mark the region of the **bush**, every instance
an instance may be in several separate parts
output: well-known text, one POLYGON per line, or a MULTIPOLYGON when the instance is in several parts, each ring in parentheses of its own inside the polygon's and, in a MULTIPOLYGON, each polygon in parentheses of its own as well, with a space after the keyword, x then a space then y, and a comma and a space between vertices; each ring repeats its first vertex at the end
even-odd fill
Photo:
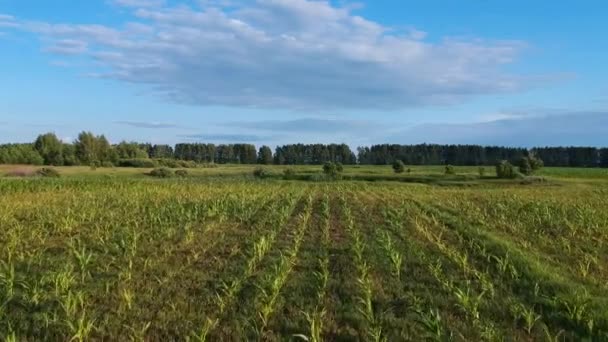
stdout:
POLYGON ((121 167, 147 168, 154 168, 158 166, 158 164, 153 160, 149 159, 145 159, 139 158, 141 159, 120 159, 118 162, 118 166, 121 167))
POLYGON ((335 180, 337 179, 341 179, 341 170, 343 170, 344 169, 337 164, 332 162, 326 162, 323 166, 323 172, 326 176, 326 178, 335 180))
POLYGON ((90 169, 94 171, 98 168, 101 167, 101 162, 97 161, 92 161, 90 164, 90 169))
POLYGON ((180 160, 178 161, 177 162, 178 166, 184 168, 195 168, 197 167, 197 163, 193 161, 190 161, 180 160))
POLYGON ((284 170, 283 173, 285 179, 291 179, 296 176, 296 171, 292 168, 288 168, 284 170))
POLYGON ((524 175, 531 175, 538 170, 543 167, 544 164, 543 161, 531 155, 521 158, 518 164, 520 173, 524 175))
POLYGON ((405 171, 405 167, 404 163, 400 160, 395 160, 392 165, 393 171, 396 173, 402 173, 405 171))
POLYGON ((114 166, 113 162, 105 161, 101 163, 101 167, 106 168, 113 168, 114 166))
POLYGON ((485 167, 480 166, 478 169, 479 177, 482 178, 485 176, 486 172, 486 171, 485 167))
POLYGON ((173 171, 168 168, 163 167, 161 168, 157 168, 152 170, 149 174, 151 176, 159 178, 169 178, 173 176, 174 175, 173 171))
POLYGON ((175 168, 180 167, 177 161, 173 159, 169 159, 159 158, 158 159, 154 159, 154 161, 158 166, 171 168, 175 168))
POLYGON ((259 178, 265 178, 269 176, 269 174, 267 170, 264 168, 258 167, 254 169, 253 173, 254 177, 259 178))
POLYGON ((342 173, 344 170, 343 164, 339 162, 336 162, 335 164, 336 170, 338 173, 342 173))
POLYGON ((36 175, 43 177, 57 178, 61 176, 60 175, 58 171, 52 168, 42 168, 36 171, 36 175))
POLYGON ((523 174, 524 175, 531 175, 533 171, 529 160, 527 157, 523 157, 519 162, 519 172, 523 174))
POLYGON ((175 173, 176 176, 181 177, 187 177, 188 175, 188 171, 186 170, 176 170, 175 173))
POLYGON ((520 175, 515 169, 513 165, 509 162, 505 160, 502 160, 496 167, 496 173, 498 178, 503 179, 514 179, 520 177, 520 175))
POLYGON ((448 175, 455 175, 456 173, 455 168, 451 165, 446 165, 445 168, 445 174, 448 175))

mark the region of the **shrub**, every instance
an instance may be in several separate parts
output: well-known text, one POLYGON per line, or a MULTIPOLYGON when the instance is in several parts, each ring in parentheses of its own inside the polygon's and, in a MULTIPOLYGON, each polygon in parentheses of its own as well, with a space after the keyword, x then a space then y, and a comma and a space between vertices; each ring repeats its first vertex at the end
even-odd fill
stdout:
POLYGON ((94 171, 98 168, 101 167, 101 162, 95 160, 90 163, 90 169, 94 171))
POLYGON ((137 159, 120 159, 118 162, 118 166, 121 167, 147 168, 154 168, 158 166, 156 162, 154 160, 148 159, 144 159, 141 158, 137 159))
POLYGON ((101 167, 106 168, 113 168, 114 166, 113 162, 105 161, 101 163, 101 167))
POLYGON ((152 170, 149 174, 151 176, 161 178, 169 178, 173 176, 174 175, 173 171, 168 168, 164 167, 160 168, 157 168, 152 170))
POLYGON ((186 177, 188 176, 188 172, 189 171, 181 169, 183 170, 177 170, 175 171, 175 175, 179 177, 186 177))
POLYGON ((253 173, 254 177, 259 178, 265 178, 269 176, 269 175, 268 171, 264 168, 260 167, 258 167, 254 169, 253 173))
POLYGON ((60 175, 58 171, 52 168, 42 168, 36 171, 36 175, 43 177, 47 177, 54 178, 60 177, 60 175))
POLYGON ((162 167, 175 168, 180 167, 177 161, 173 159, 157 158, 159 159, 154 159, 154 162, 158 165, 162 167))
POLYGON ((509 162, 505 160, 504 160, 497 164, 496 169, 496 173, 498 178, 503 179, 514 179, 518 177, 519 177, 519 175, 516 171, 513 165, 509 162))
POLYGON ((542 160, 539 159, 534 157, 533 155, 529 155, 521 158, 518 164, 520 173, 524 175, 531 175, 536 171, 543 167, 544 164, 542 160))
POLYGON ((486 172, 486 171, 485 167, 481 166, 478 169, 479 177, 482 178, 485 176, 486 172))
POLYGON ((452 165, 446 165, 445 168, 445 174, 448 175, 454 175, 456 174, 455 169, 452 165))
POLYGON ((544 161, 539 158, 535 158, 537 157, 530 156, 529 159, 532 169, 534 172, 541 169, 543 166, 544 168, 544 161))
POLYGON ((326 162, 323 166, 323 172, 329 180, 330 179, 341 179, 341 173, 340 169, 344 169, 339 167, 336 163, 330 162, 326 162))
POLYGON ((404 163, 400 160, 395 160, 392 165, 393 171, 396 173, 403 173, 405 169, 405 167, 404 163))
POLYGON ((291 179, 296 176, 296 171, 292 168, 288 168, 283 171, 284 177, 286 179, 291 179))
POLYGON ((316 182, 328 181, 328 176, 324 174, 314 173, 316 174, 311 174, 308 178, 309 181, 316 182))
POLYGON ((528 157, 523 157, 519 162, 519 172, 523 174, 524 175, 531 175, 533 171, 529 160, 528 157))
POLYGON ((193 161, 190 161, 180 160, 178 161, 177 162, 178 166, 184 168, 195 168, 197 167, 197 163, 193 161))
POLYGON ((333 162, 325 162, 323 166, 323 172, 328 175, 330 175, 337 174, 338 172, 336 166, 333 162))
POLYGON ((342 173, 344 170, 343 164, 339 162, 335 162, 336 170, 338 173, 342 173))
POLYGON ((408 174, 411 174, 412 170, 411 168, 408 168, 407 171, 408 174))

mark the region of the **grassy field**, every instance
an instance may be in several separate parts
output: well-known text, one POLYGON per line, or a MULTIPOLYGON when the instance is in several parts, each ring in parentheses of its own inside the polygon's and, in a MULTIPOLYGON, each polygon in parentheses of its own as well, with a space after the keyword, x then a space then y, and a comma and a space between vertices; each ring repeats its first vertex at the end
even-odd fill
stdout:
MULTIPOLYGON (((141 169, 58 168, 61 179, 0 177, 0 340, 44 340, 229 341, 233 340, 296 341, 446 341, 608 341, 608 170, 544 168, 545 182, 530 184, 479 179, 477 167, 456 168, 455 183, 422 184, 392 181, 391 167, 346 167, 345 174, 356 180, 325 182, 288 181, 277 178, 258 180, 250 176, 254 166, 228 166, 205 169, 191 169, 187 178, 153 179, 141 169), (375 182, 362 181, 367 174, 379 177, 375 182)), ((412 167, 411 173, 399 177, 443 179, 443 167, 412 167)), ((318 173, 319 166, 295 168, 299 174, 318 173)), ((271 172, 280 176, 284 167, 270 167, 271 172)), ((0 175, 16 167, 0 166, 0 175)))

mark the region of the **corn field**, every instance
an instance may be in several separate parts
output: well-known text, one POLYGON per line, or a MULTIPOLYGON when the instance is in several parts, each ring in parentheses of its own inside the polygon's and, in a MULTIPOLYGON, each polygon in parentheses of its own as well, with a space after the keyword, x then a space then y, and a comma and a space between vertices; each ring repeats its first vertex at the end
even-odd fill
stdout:
POLYGON ((607 183, 520 186, 448 187, 383 182, 300 182, 240 179, 176 179, 162 180, 99 178, 0 180, 0 339, 8 341, 71 340, 199 341, 263 340, 270 341, 588 341, 608 341, 608 187, 607 183))

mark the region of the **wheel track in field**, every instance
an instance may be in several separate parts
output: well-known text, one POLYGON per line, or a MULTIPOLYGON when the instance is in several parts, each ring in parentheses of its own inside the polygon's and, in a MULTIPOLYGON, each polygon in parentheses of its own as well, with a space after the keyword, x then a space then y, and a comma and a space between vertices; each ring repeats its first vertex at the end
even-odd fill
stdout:
MULTIPOLYGON (((277 267, 282 266, 283 259, 288 256, 293 260, 293 266, 280 289, 280 296, 276 300, 276 304, 264 331, 252 331, 251 338, 259 339, 262 334, 264 340, 270 340, 281 339, 287 336, 311 336, 309 329, 311 323, 307 320, 317 316, 315 323, 317 330, 322 329, 322 322, 319 321, 318 316, 323 308, 323 301, 326 284, 318 276, 322 271, 323 264, 320 259, 326 260, 329 237, 322 237, 326 231, 329 216, 323 216, 324 203, 328 205, 328 196, 320 194, 317 188, 310 209, 310 216, 306 228, 300 222, 294 229, 296 233, 286 250, 279 258, 272 258, 272 264, 266 265, 265 269, 271 269, 273 276, 277 275, 277 267), (294 251, 298 251, 297 259, 293 259, 294 251), (300 239, 300 246, 295 246, 300 239)), ((267 297, 264 293, 269 291, 270 277, 258 277, 256 283, 260 283, 255 294, 256 299, 253 304, 263 305, 267 297)), ((251 311, 248 316, 260 317, 260 315, 251 311)), ((250 326, 261 325, 259 320, 250 326)), ((313 341, 321 341, 317 338, 309 337, 313 341)))
MULTIPOLYGON (((419 285, 421 281, 430 281, 439 284, 435 279, 422 279, 421 275, 427 273, 425 249, 412 239, 412 235, 404 236, 404 224, 400 221, 390 220, 383 211, 387 208, 392 208, 394 204, 389 204, 387 197, 381 197, 378 192, 370 191, 361 194, 352 192, 357 199, 362 213, 360 218, 363 222, 367 222, 369 239, 374 242, 376 249, 382 251, 381 255, 377 254, 375 258, 378 265, 384 265, 382 274, 393 274, 384 278, 383 285, 395 289, 387 302, 392 303, 383 314, 390 316, 391 311, 395 311, 395 316, 390 319, 391 324, 395 325, 399 321, 402 329, 400 336, 392 335, 389 340, 399 339, 413 341, 418 341, 421 337, 432 340, 439 339, 447 339, 456 329, 439 320, 438 312, 431 303, 430 298, 424 298, 429 294, 419 285), (400 255, 403 265, 401 269, 404 273, 397 277, 392 271, 395 267, 391 257, 391 253, 400 255), (369 206, 362 204, 364 197, 373 204, 369 206), (377 220, 376 217, 384 217, 377 220)), ((390 332, 394 334, 397 328, 391 327, 390 332)), ((446 291, 445 295, 450 295, 446 291)))
MULTIPOLYGON (((588 335, 599 336, 606 331, 607 317, 598 316, 599 322, 595 321, 596 330, 590 332, 584 321, 575 320, 565 314, 564 310, 570 310, 566 305, 578 305, 574 303, 556 303, 555 298, 562 296, 570 296, 574 293, 588 291, 587 287, 573 279, 568 279, 556 269, 550 271, 546 269, 541 270, 538 265, 529 262, 524 253, 516 247, 510 246, 504 241, 490 235, 482 227, 478 227, 438 205, 429 205, 419 202, 415 202, 420 209, 430 215, 435 215, 443 225, 451 229, 469 244, 480 246, 477 250, 490 249, 492 254, 503 259, 509 257, 515 270, 519 273, 521 277, 513 278, 505 277, 499 273, 494 272, 504 283, 508 283, 513 295, 524 303, 532 303, 546 313, 542 316, 546 323, 555 330, 565 328, 567 334, 571 334, 573 338, 581 338, 588 335), (530 289, 532 283, 537 283, 537 289, 530 289)), ((606 302, 607 295, 595 292, 591 303, 594 313, 607 307, 597 302, 606 302)), ((462 244, 463 248, 467 248, 466 244, 462 244)))
MULTIPOLYGON (((406 238, 402 237, 401 232, 395 229, 395 223, 385 222, 385 226, 402 244, 406 244, 407 248, 421 250, 414 256, 423 264, 431 265, 431 261, 425 251, 428 251, 428 248, 436 248, 438 241, 424 234, 419 229, 418 232, 422 235, 419 237, 431 244, 427 246, 420 245, 415 239, 411 239, 416 235, 411 235, 406 238)), ((482 336, 486 335, 493 336, 497 334, 493 323, 480 318, 471 318, 470 325, 478 327, 478 331, 482 336)), ((390 203, 387 197, 381 198, 376 194, 365 194, 371 195, 372 199, 377 200, 376 207, 390 208, 391 211, 396 207, 401 210, 408 205, 404 202, 390 203)), ((449 279, 444 276, 436 275, 433 281, 442 287, 445 295, 449 296, 453 296, 452 292, 456 289, 454 283, 449 279)), ((482 276, 482 279, 485 275, 478 271, 468 268, 463 270, 468 277, 482 276)), ((454 255, 446 252, 447 245, 441 244, 437 251, 449 259, 453 261, 450 257, 454 255)), ((419 302, 415 305, 425 306, 428 311, 428 304, 420 303, 420 297, 414 299, 419 302)), ((404 217, 397 219, 399 226, 404 218, 404 217)), ((449 328, 450 331, 458 331, 453 328, 449 328)), ((409 222, 417 229, 415 223, 409 222)), ((424 272, 430 271, 425 267, 424 272)), ((417 310, 420 315, 421 310, 417 310)), ((489 340, 493 337, 487 337, 489 340)), ((467 284, 467 292, 469 291, 467 284)))
POLYGON ((273 229, 260 237, 254 244, 253 252, 245 263, 245 267, 240 275, 223 284, 223 290, 217 294, 214 305, 217 311, 215 314, 208 314, 205 320, 195 332, 196 338, 205 342, 209 336, 213 336, 215 332, 221 325, 229 311, 234 309, 234 305, 241 293, 245 285, 249 280, 258 270, 264 260, 275 245, 277 237, 282 233, 289 222, 295 220, 297 213, 302 211, 304 191, 301 191, 297 197, 293 200, 293 204, 287 209, 283 215, 279 217, 273 229))
MULTIPOLYGON (((305 207, 302 213, 298 216, 294 234, 291 242, 285 253, 281 253, 278 262, 273 264, 271 276, 264 278, 260 285, 257 285, 258 291, 257 300, 253 301, 257 304, 259 321, 256 319, 252 325, 257 327, 255 334, 257 339, 268 340, 276 336, 277 332, 281 335, 281 331, 273 331, 273 327, 268 323, 271 323, 271 319, 279 317, 279 322, 286 318, 282 315, 279 316, 277 311, 286 306, 281 300, 286 301, 285 294, 285 286, 295 272, 303 264, 300 260, 301 254, 300 252, 306 235, 310 230, 312 224, 310 219, 314 210, 318 205, 318 199, 316 194, 313 196, 309 196, 305 207)), ((290 298, 293 294, 294 293, 290 293, 290 298)))
MULTIPOLYGON (((248 222, 237 223, 233 224, 231 228, 221 232, 222 237, 208 240, 210 243, 204 247, 200 256, 196 259, 186 260, 178 269, 174 270, 166 275, 161 279, 156 279, 159 285, 175 283, 177 282, 176 278, 182 276, 189 274, 188 270, 196 266, 198 260, 203 260, 223 242, 229 240, 222 234, 233 232, 233 233, 241 227, 245 229, 249 229, 251 224, 258 225, 263 224, 269 217, 262 214, 267 210, 273 210, 281 201, 280 196, 277 195, 268 200, 263 202, 252 215, 248 222)), ((156 303, 170 303, 170 297, 175 295, 175 289, 169 291, 163 290, 154 301, 156 303)), ((203 232, 208 234, 217 233, 217 231, 222 225, 218 222, 211 222, 213 227, 205 232, 203 232)), ((154 312, 152 322, 157 321, 160 313, 167 309, 160 305, 154 312)), ((176 256, 178 251, 177 248, 174 252, 168 255, 165 260, 176 256)), ((150 331, 155 331, 154 326, 152 326, 150 331)), ((237 242, 238 243, 229 249, 232 249, 241 242, 237 242)), ((161 335, 162 331, 156 331, 161 335)), ((185 332, 180 333, 185 334, 185 332)))
POLYGON ((359 334, 358 327, 360 323, 360 319, 357 314, 355 296, 358 292, 354 276, 356 271, 351 255, 350 238, 346 230, 342 217, 342 213, 338 197, 343 190, 337 188, 334 193, 329 194, 329 241, 327 255, 329 276, 325 296, 326 313, 321 333, 322 339, 329 341, 338 340, 355 340, 359 334))
POLYGON ((386 341, 385 335, 382 329, 380 313, 376 309, 376 304, 378 300, 377 287, 376 281, 373 277, 374 267, 367 263, 366 256, 370 254, 370 249, 364 240, 360 225, 356 220, 356 216, 352 212, 351 205, 346 195, 348 193, 343 193, 339 200, 343 218, 345 222, 346 231, 352 242, 348 249, 354 254, 354 261, 356 272, 357 293, 356 297, 358 302, 357 310, 365 322, 363 330, 359 332, 361 338, 374 341, 386 341))
MULTIPOLYGON (((604 290, 608 290, 608 284, 606 277, 600 278, 594 277, 583 277, 583 279, 578 278, 581 274, 576 267, 564 269, 559 267, 566 263, 570 263, 574 264, 581 261, 580 258, 586 257, 571 253, 562 246, 554 243, 554 237, 546 235, 532 237, 524 235, 523 239, 517 235, 518 231, 507 231, 495 224, 492 226, 494 234, 503 239, 509 240, 518 248, 527 253, 532 255, 542 263, 548 265, 554 269, 560 269, 560 274, 566 272, 569 274, 568 278, 575 279, 583 285, 594 287, 600 287, 604 290), (526 243, 526 239, 545 239, 551 242, 551 246, 543 245, 539 246, 526 243)), ((459 212, 452 207, 444 205, 436 206, 438 210, 456 217, 461 216, 459 212)), ((580 247, 585 244, 594 243, 584 239, 568 237, 569 244, 580 247)), ((592 254, 596 267, 607 263, 608 254, 604 256, 596 254, 592 254)), ((475 219, 468 219, 467 224, 475 226, 485 226, 485 220, 475 219)), ((487 202, 480 202, 475 205, 486 206, 492 204, 487 202)), ((592 259, 583 259, 586 261, 592 259)), ((589 239, 589 236, 584 237, 589 239)))

